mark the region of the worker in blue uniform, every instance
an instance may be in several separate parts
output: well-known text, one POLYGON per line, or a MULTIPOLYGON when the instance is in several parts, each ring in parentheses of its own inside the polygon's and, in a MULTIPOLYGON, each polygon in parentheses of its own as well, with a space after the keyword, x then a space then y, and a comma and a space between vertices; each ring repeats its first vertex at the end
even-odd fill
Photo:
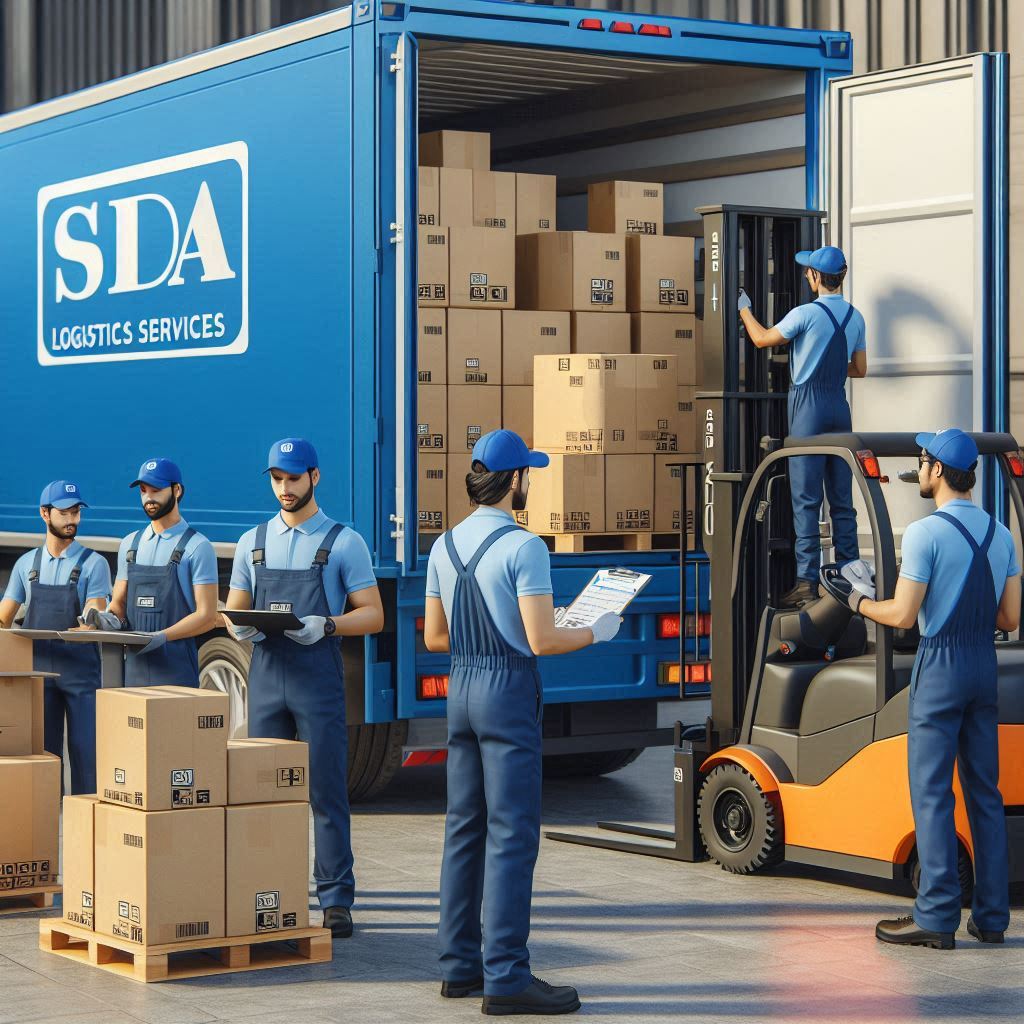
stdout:
MULTIPOLYGON (((80 616, 90 609, 104 610, 111 591, 110 567, 103 556, 82 546, 76 539, 83 509, 87 507, 76 482, 58 479, 45 486, 40 497, 40 514, 48 530, 44 546, 25 553, 16 561, 0 606, 0 627, 10 628, 21 605, 27 603, 23 624, 28 629, 63 630, 78 628, 80 616)), ((70 643, 54 639, 33 641, 33 664, 36 671, 58 673, 57 678, 46 678, 44 685, 44 744, 47 751, 63 758, 66 717, 72 794, 96 792, 95 695, 101 684, 101 667, 99 647, 90 643, 70 643)))
POLYGON ((84 622, 94 628, 150 633, 153 639, 145 646, 126 649, 125 686, 173 685, 199 687, 197 637, 219 625, 217 606, 218 577, 216 557, 211 542, 182 519, 179 507, 185 492, 180 468, 168 458, 151 458, 143 463, 131 487, 139 487, 142 506, 151 524, 126 536, 120 543, 112 601, 107 611, 90 611, 84 622))
POLYGON ((548 551, 542 539, 517 526, 512 513, 526 508, 530 470, 548 466, 547 454, 530 451, 520 437, 507 429, 482 435, 474 447, 466 487, 474 512, 433 544, 428 565, 424 635, 427 650, 452 653, 448 693, 447 817, 440 889, 440 960, 443 979, 441 994, 446 997, 483 996, 483 1012, 488 1015, 569 1013, 581 1007, 576 990, 569 986, 554 987, 532 975, 527 945, 533 873, 539 845, 542 767, 541 725, 543 696, 536 656, 566 653, 615 637, 622 619, 608 612, 587 628, 556 628, 548 551))
POLYGON ((242 536, 236 548, 226 609, 289 611, 302 621, 302 628, 267 635, 253 627, 227 624, 234 638, 254 643, 248 682, 248 733, 252 736, 302 740, 308 744, 315 846, 314 875, 325 925, 337 939, 351 936, 353 929, 351 912, 355 890, 347 780, 347 733, 341 637, 360 637, 381 631, 384 623, 383 607, 367 545, 359 533, 329 518, 318 506, 314 492, 321 479, 315 447, 303 438, 285 438, 271 446, 267 467, 280 512, 242 536))
MULTIPOLYGON (((789 437, 805 437, 851 430, 851 415, 846 393, 847 377, 865 378, 867 370, 864 317, 840 294, 848 266, 843 252, 832 245, 795 254, 797 263, 804 267, 806 279, 816 300, 793 308, 774 328, 764 328, 752 314, 749 298, 741 291, 737 307, 749 341, 759 348, 789 345, 791 384, 788 397, 789 437)), ((852 471, 842 459, 828 456, 806 456, 787 460, 796 540, 796 585, 781 599, 780 607, 799 607, 817 598, 821 554, 819 522, 823 490, 828 500, 837 562, 840 567, 859 560, 856 515, 852 502, 852 471)))
POLYGON ((906 629, 919 619, 921 639, 910 682, 908 743, 909 777, 921 878, 912 916, 879 922, 876 937, 885 942, 951 949, 962 917, 952 782, 956 763, 973 837, 975 886, 968 932, 983 943, 1001 943, 1009 921, 1008 852, 1004 805, 999 789, 997 671, 994 632, 1018 629, 1021 605, 1020 568, 1010 532, 971 501, 978 452, 974 439, 957 428, 918 434, 920 494, 935 501, 937 511, 907 527, 902 544, 902 564, 893 599, 876 602, 865 585, 854 589, 849 602, 856 612, 883 625, 906 629))

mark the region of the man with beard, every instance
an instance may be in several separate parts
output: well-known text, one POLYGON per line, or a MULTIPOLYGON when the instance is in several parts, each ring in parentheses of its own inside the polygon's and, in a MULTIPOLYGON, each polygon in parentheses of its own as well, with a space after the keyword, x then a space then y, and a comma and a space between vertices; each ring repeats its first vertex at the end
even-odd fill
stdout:
MULTIPOLYGON (((47 484, 40 498, 40 514, 48 530, 45 545, 21 556, 15 564, 0 607, 0 626, 9 629, 22 602, 28 602, 23 626, 33 629, 66 630, 77 627, 82 611, 104 609, 112 587, 108 562, 100 555, 83 547, 76 539, 83 508, 87 507, 76 484, 63 479, 47 484)), ((99 648, 92 644, 71 644, 56 640, 38 640, 33 642, 33 663, 36 671, 58 673, 57 678, 46 678, 44 693, 44 742, 47 752, 63 757, 65 716, 67 723, 72 794, 96 792, 95 715, 95 692, 101 685, 101 665, 99 648)))
POLYGON ((151 525, 125 537, 120 545, 112 600, 108 611, 89 611, 84 620, 94 628, 152 633, 152 640, 147 645, 126 651, 125 686, 177 685, 199 687, 197 637, 219 625, 217 606, 218 577, 216 555, 210 542, 183 519, 178 508, 185 492, 178 466, 164 457, 146 460, 131 487, 139 486, 142 505, 151 525))
POLYGON ((316 503, 315 489, 321 479, 314 445, 301 438, 285 438, 270 447, 267 470, 281 512, 242 536, 236 548, 226 608, 290 611, 302 621, 302 628, 268 636, 251 627, 228 626, 237 640, 251 640, 254 646, 248 681, 248 733, 252 736, 302 740, 309 745, 310 791, 315 837, 314 875, 325 924, 336 938, 348 938, 353 931, 351 907, 355 899, 350 814, 347 790, 347 735, 344 682, 340 639, 376 633, 383 628, 384 614, 367 544, 357 532, 329 519, 316 503))

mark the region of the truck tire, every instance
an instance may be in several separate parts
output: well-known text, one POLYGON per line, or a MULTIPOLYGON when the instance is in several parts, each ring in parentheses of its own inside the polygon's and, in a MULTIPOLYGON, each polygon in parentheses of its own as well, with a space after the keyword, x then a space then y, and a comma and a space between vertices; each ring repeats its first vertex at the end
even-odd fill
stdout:
POLYGON ((752 775, 737 764, 722 764, 712 769, 702 785, 698 799, 697 814, 701 835, 709 856, 724 869, 732 873, 750 874, 779 863, 783 859, 784 851, 781 813, 773 799, 764 793, 752 775))
POLYGON ((200 688, 227 694, 229 701, 228 738, 243 738, 247 736, 247 682, 252 653, 252 645, 247 642, 240 643, 226 636, 217 636, 206 641, 199 649, 200 688))
POLYGON ((543 759, 543 773, 545 778, 595 777, 612 773, 625 767, 637 759, 646 748, 642 748, 593 752, 578 754, 546 755, 543 759))

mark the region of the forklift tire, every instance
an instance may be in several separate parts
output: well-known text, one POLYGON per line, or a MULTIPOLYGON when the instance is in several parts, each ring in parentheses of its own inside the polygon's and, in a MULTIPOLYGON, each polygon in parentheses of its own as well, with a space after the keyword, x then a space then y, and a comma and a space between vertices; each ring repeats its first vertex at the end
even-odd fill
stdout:
POLYGON ((763 793, 753 776, 737 764, 719 764, 709 773, 701 787, 698 798, 697 815, 701 835, 709 857, 727 871, 740 874, 750 874, 782 862, 784 854, 783 831, 780 810, 772 797, 763 793))
MULTIPOLYGON (((967 851, 962 843, 958 843, 959 856, 958 861, 958 871, 961 888, 961 907, 970 908, 973 902, 974 882, 974 873, 973 864, 967 851)), ((912 857, 910 880, 915 897, 919 889, 921 871, 920 863, 915 852, 912 857)))
POLYGON ((604 751, 577 754, 547 755, 543 757, 543 776, 548 779, 582 777, 592 777, 610 774, 623 768, 635 761, 646 748, 604 751))

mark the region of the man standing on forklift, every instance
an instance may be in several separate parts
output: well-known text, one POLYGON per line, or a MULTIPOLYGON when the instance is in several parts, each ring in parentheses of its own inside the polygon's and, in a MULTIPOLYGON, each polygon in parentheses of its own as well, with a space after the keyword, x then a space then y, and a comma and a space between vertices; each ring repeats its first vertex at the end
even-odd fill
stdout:
MULTIPOLYGON (((840 295, 848 267, 842 250, 826 245, 814 251, 800 251, 795 255, 817 300, 793 308, 776 326, 767 329, 752 315, 750 298, 741 290, 737 308, 749 339, 758 349, 790 344, 791 385, 788 397, 789 436, 800 437, 851 430, 851 414, 846 394, 847 377, 865 378, 867 371, 864 317, 840 295)), ((806 456, 789 459, 789 476, 796 542, 797 583, 780 601, 781 608, 800 607, 817 598, 821 554, 819 524, 823 490, 828 499, 838 566, 859 560, 856 517, 852 503, 852 471, 841 459, 823 456, 806 456)))
POLYGON ((953 949, 962 914, 952 779, 956 762, 973 837, 975 889, 967 931, 982 943, 1002 943, 1009 920, 1008 853, 1004 806, 999 789, 997 671, 994 632, 1018 629, 1021 606, 1020 570, 1011 533, 971 501, 979 449, 972 438, 957 428, 918 434, 920 494, 935 501, 937 511, 907 528, 902 542, 902 564, 893 599, 879 602, 864 593, 868 586, 855 584, 848 603, 856 612, 882 625, 907 629, 920 617, 921 640, 910 681, 908 735, 909 781, 921 875, 913 915, 878 923, 876 937, 883 942, 953 949))

